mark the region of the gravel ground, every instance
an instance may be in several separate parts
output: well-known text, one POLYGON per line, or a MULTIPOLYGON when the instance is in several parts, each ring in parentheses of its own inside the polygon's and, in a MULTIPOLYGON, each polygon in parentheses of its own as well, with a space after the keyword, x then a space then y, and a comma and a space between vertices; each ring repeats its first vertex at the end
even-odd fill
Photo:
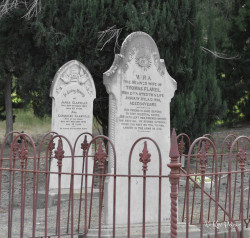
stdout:
MULTIPOLYGON (((47 231, 48 236, 51 235, 56 234, 56 216, 57 206, 53 206, 48 208, 48 227, 47 231)), ((12 233, 12 238, 16 238, 20 237, 20 206, 15 206, 13 210, 12 233)), ((25 212, 24 237, 32 237, 33 211, 31 207, 26 207, 25 212)), ((44 235, 45 219, 44 209, 37 209, 36 232, 36 237, 41 237, 44 235)), ((60 222, 61 230, 61 234, 67 234, 67 223, 68 205, 68 201, 61 202, 61 218, 60 222)), ((8 215, 7 211, 2 211, 0 218, 0 238, 4 238, 8 237, 8 231, 7 227, 8 215)), ((75 217, 78 215, 79 200, 74 200, 74 211, 75 217)), ((96 208, 92 215, 92 222, 97 223, 98 214, 96 208)), ((98 206, 98 199, 94 197, 93 202, 93 206, 96 207, 98 206)), ((74 233, 78 232, 77 231, 77 219, 75 218, 74 233)), ((80 231, 83 232, 84 225, 82 221, 80 224, 80 231)), ((82 209, 82 217, 84 214, 84 209, 82 209)), ((69 234, 70 232, 70 226, 69 224, 69 234)), ((78 235, 73 236, 78 238, 78 235)), ((70 237, 69 235, 65 237, 70 237)), ((82 202, 84 203, 84 199, 82 202)))
MULTIPOLYGON (((222 223, 210 223, 215 220, 214 214, 215 208, 214 203, 204 194, 203 203, 204 208, 203 215, 203 220, 205 223, 204 228, 205 232, 209 233, 214 231, 214 226, 218 226, 219 230, 222 231, 227 230, 228 226, 228 222, 224 222, 224 213, 219 207, 218 212, 218 217, 217 221, 222 221, 222 223), (209 211, 209 206, 210 208, 210 214, 209 211)), ((214 138, 218 153, 220 153, 223 140, 227 135, 232 134, 237 136, 244 135, 250 137, 250 124, 237 125, 239 126, 232 128, 222 128, 218 131, 211 134, 214 138)), ((189 211, 190 218, 194 224, 198 223, 200 218, 201 196, 200 189, 195 188, 195 194, 194 191, 194 187, 192 183, 190 183, 189 188, 189 199, 190 213, 189 211), (193 215, 191 214, 193 209, 193 215)), ((232 200, 232 207, 235 221, 239 219, 240 203, 240 190, 241 192, 240 183, 240 174, 236 175, 232 175, 232 188, 231 192, 232 200)), ((179 221, 183 221, 183 214, 186 180, 185 178, 181 178, 180 181, 178 198, 179 210, 179 221)), ((250 210, 246 211, 247 205, 250 206, 249 199, 250 173, 246 173, 244 177, 244 217, 247 217, 247 211, 249 215, 250 214, 250 210)), ((220 179, 221 179, 219 192, 219 202, 225 209, 225 202, 227 199, 227 175, 222 175, 220 179)), ((226 155, 223 159, 221 164, 221 156, 218 156, 218 168, 220 171, 220 163, 221 165, 221 172, 228 172, 228 151, 225 151, 226 155)), ((200 167, 198 163, 198 170, 196 170, 196 158, 192 158, 190 166, 190 173, 200 173, 200 167)), ((205 187, 205 191, 215 197, 214 182, 212 185, 212 190, 211 188, 209 182, 205 187)), ((247 153, 246 170, 250 170, 250 142, 247 148, 247 153)), ((208 161, 206 169, 206 173, 212 172, 212 165, 213 157, 208 157, 208 161)), ((232 162, 232 170, 236 170, 236 149, 234 151, 232 162)), ((206 176, 214 181, 214 177, 206 176)), ((237 171, 239 171, 238 167, 237 171)))

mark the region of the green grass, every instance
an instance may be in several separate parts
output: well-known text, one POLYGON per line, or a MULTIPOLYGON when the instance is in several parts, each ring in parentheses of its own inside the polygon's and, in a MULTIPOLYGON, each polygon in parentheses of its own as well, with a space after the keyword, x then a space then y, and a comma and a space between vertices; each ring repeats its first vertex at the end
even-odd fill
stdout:
POLYGON ((32 109, 16 109, 14 113, 16 116, 14 127, 16 126, 18 128, 23 128, 40 127, 44 128, 42 127, 50 128, 51 122, 51 118, 47 116, 48 117, 40 118, 35 116, 32 109))
MULTIPOLYGON (((14 115, 16 116, 14 124, 14 131, 18 131, 19 132, 23 131, 29 135, 35 140, 39 140, 39 136, 40 137, 51 130, 51 118, 47 116, 48 117, 40 118, 35 116, 31 107, 26 109, 15 109, 14 111, 14 115)), ((0 145, 5 135, 6 125, 6 121, 0 121, 0 145)), ((98 134, 102 134, 102 130, 95 118, 94 120, 93 129, 93 133, 98 134)))
MULTIPOLYGON (((28 134, 32 136, 42 135, 51 130, 51 118, 49 117, 40 118, 35 116, 32 109, 28 108, 29 109, 15 109, 14 111, 14 115, 16 116, 14 124, 14 131, 19 131, 19 132, 23 131, 28 134)), ((6 121, 0 121, 0 139, 3 139, 5 134, 6 125, 6 121)))

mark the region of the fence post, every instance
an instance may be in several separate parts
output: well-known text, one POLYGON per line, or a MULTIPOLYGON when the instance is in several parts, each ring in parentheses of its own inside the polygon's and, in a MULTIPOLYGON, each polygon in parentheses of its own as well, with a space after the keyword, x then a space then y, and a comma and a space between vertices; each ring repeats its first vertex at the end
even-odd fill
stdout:
POLYGON ((178 162, 179 155, 178 148, 177 139, 175 129, 173 129, 171 139, 171 143, 170 152, 169 157, 170 155, 171 160, 168 166, 171 170, 169 176, 171 187, 171 191, 170 195, 171 199, 171 238, 177 238, 177 206, 178 188, 178 184, 180 175, 180 171, 179 170, 182 164, 178 162))

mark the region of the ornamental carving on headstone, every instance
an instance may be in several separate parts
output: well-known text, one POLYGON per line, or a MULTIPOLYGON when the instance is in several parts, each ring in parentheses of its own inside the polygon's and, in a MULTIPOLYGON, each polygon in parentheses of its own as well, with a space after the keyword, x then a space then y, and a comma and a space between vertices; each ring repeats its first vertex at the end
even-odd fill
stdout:
MULTIPOLYGON (((164 71, 164 67, 161 63, 160 65, 160 60, 159 53, 157 48, 153 49, 154 48, 143 45, 139 40, 130 50, 129 48, 131 44, 130 43, 139 37, 145 37, 149 36, 143 32, 136 32, 136 34, 132 34, 127 37, 125 42, 122 47, 121 54, 125 59, 126 61, 123 66, 123 72, 125 73, 129 67, 128 63, 129 63, 134 60, 136 65, 146 71, 151 67, 152 63, 154 63, 154 64, 161 76, 164 76, 165 72, 164 71), (146 55, 145 52, 149 52, 146 55)), ((117 62, 115 69, 117 69, 117 65, 119 65, 119 62, 117 62)), ((114 70, 112 70, 113 72, 114 74, 114 70)))
POLYGON ((84 86, 86 89, 89 95, 92 96, 93 92, 92 85, 91 86, 90 76, 85 72, 83 70, 75 60, 75 65, 72 61, 73 64, 67 68, 60 72, 59 79, 56 86, 56 93, 59 94, 62 90, 65 87, 71 83, 77 83, 81 86, 84 86))
POLYGON ((147 71, 147 69, 149 69, 151 65, 152 64, 151 59, 149 55, 146 55, 142 56, 138 56, 135 61, 137 62, 135 63, 145 71, 147 71))

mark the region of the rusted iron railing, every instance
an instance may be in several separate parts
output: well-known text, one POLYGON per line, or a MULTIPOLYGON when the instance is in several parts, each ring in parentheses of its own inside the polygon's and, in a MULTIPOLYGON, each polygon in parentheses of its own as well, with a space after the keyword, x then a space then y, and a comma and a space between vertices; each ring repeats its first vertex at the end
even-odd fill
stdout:
POLYGON ((0 237, 53 237, 104 237, 104 232, 108 231, 103 219, 104 193, 105 181, 109 178, 113 179, 112 191, 110 195, 113 201, 112 216, 112 223, 108 237, 135 237, 134 224, 131 223, 131 213, 132 195, 137 191, 131 190, 131 180, 136 179, 141 181, 142 191, 141 212, 141 224, 136 225, 136 236, 166 237, 169 233, 172 238, 182 236, 188 237, 195 233, 199 237, 207 237, 204 235, 213 233, 214 237, 218 237, 221 230, 228 233, 228 237, 247 237, 243 231, 249 227, 250 217, 250 189, 249 137, 230 135, 225 138, 221 146, 215 147, 215 138, 208 134, 196 139, 192 144, 189 136, 183 133, 178 135, 173 131, 171 139, 170 155, 162 155, 159 147, 155 141, 148 137, 138 139, 132 146, 128 156, 128 174, 117 174, 117 161, 115 148, 109 138, 104 136, 95 137, 87 132, 80 134, 72 146, 70 141, 65 137, 54 132, 47 133, 41 140, 37 149, 31 137, 24 133, 13 132, 6 136, 1 146, 0 161, 0 237), (127 179, 127 188, 124 199, 127 210, 127 223, 123 226, 116 224, 116 217, 120 207, 116 207, 117 189, 117 179, 127 179), (148 222, 147 208, 154 202, 158 208, 156 225, 148 222), (155 191, 158 195, 158 200, 148 202, 148 183, 154 179, 155 191), (166 211, 162 208, 162 204, 167 198, 170 202, 168 207, 171 211, 170 222, 163 221, 166 211), (110 149, 114 160, 114 170, 111 174, 107 170, 110 149), (51 195, 50 180, 54 178, 56 176, 58 183, 57 191, 51 195), (164 161, 169 160, 170 175, 162 174, 164 161), (62 177, 67 176, 70 186, 66 193, 62 185, 62 177), (169 181, 171 190, 170 194, 163 193, 163 187, 164 181, 169 181), (15 135, 10 148, 5 146, 6 139, 11 134, 15 135), (82 160, 81 172, 75 172, 75 160, 82 160), (154 175, 147 172, 155 164, 159 165, 158 172, 154 175), (70 172, 63 171, 65 158, 69 160, 70 166, 70 172), (74 182, 76 178, 80 178, 80 190, 76 192, 74 182), (51 162, 57 160, 57 171, 51 171, 51 162), (152 156, 148 146, 150 142, 151 150, 154 146, 156 153, 152 156), (90 159, 94 161, 92 169, 89 165, 90 159), (135 171, 141 171, 136 174, 131 170, 138 166, 135 171), (67 146, 69 154, 64 154, 67 146), (91 236, 92 230, 97 232, 91 236), (225 224, 222 230, 220 224, 225 224), (80 147, 81 153, 76 152, 80 147))
POLYGON ((183 188, 179 188, 179 207, 180 221, 186 222, 186 232, 190 225, 195 225, 200 227, 200 238, 204 233, 204 226, 206 231, 211 233, 213 227, 216 238, 219 231, 229 232, 227 237, 232 237, 231 233, 234 232, 234 237, 244 237, 244 227, 248 228, 250 220, 249 212, 250 208, 249 196, 250 182, 250 171, 249 154, 250 148, 249 137, 243 136, 237 138, 232 134, 227 136, 218 150, 215 146, 215 140, 212 136, 207 134, 202 137, 197 139, 190 145, 188 136, 186 134, 186 144, 183 139, 185 137, 181 134, 177 137, 180 154, 179 158, 185 159, 185 167, 180 169, 180 183, 183 188))

